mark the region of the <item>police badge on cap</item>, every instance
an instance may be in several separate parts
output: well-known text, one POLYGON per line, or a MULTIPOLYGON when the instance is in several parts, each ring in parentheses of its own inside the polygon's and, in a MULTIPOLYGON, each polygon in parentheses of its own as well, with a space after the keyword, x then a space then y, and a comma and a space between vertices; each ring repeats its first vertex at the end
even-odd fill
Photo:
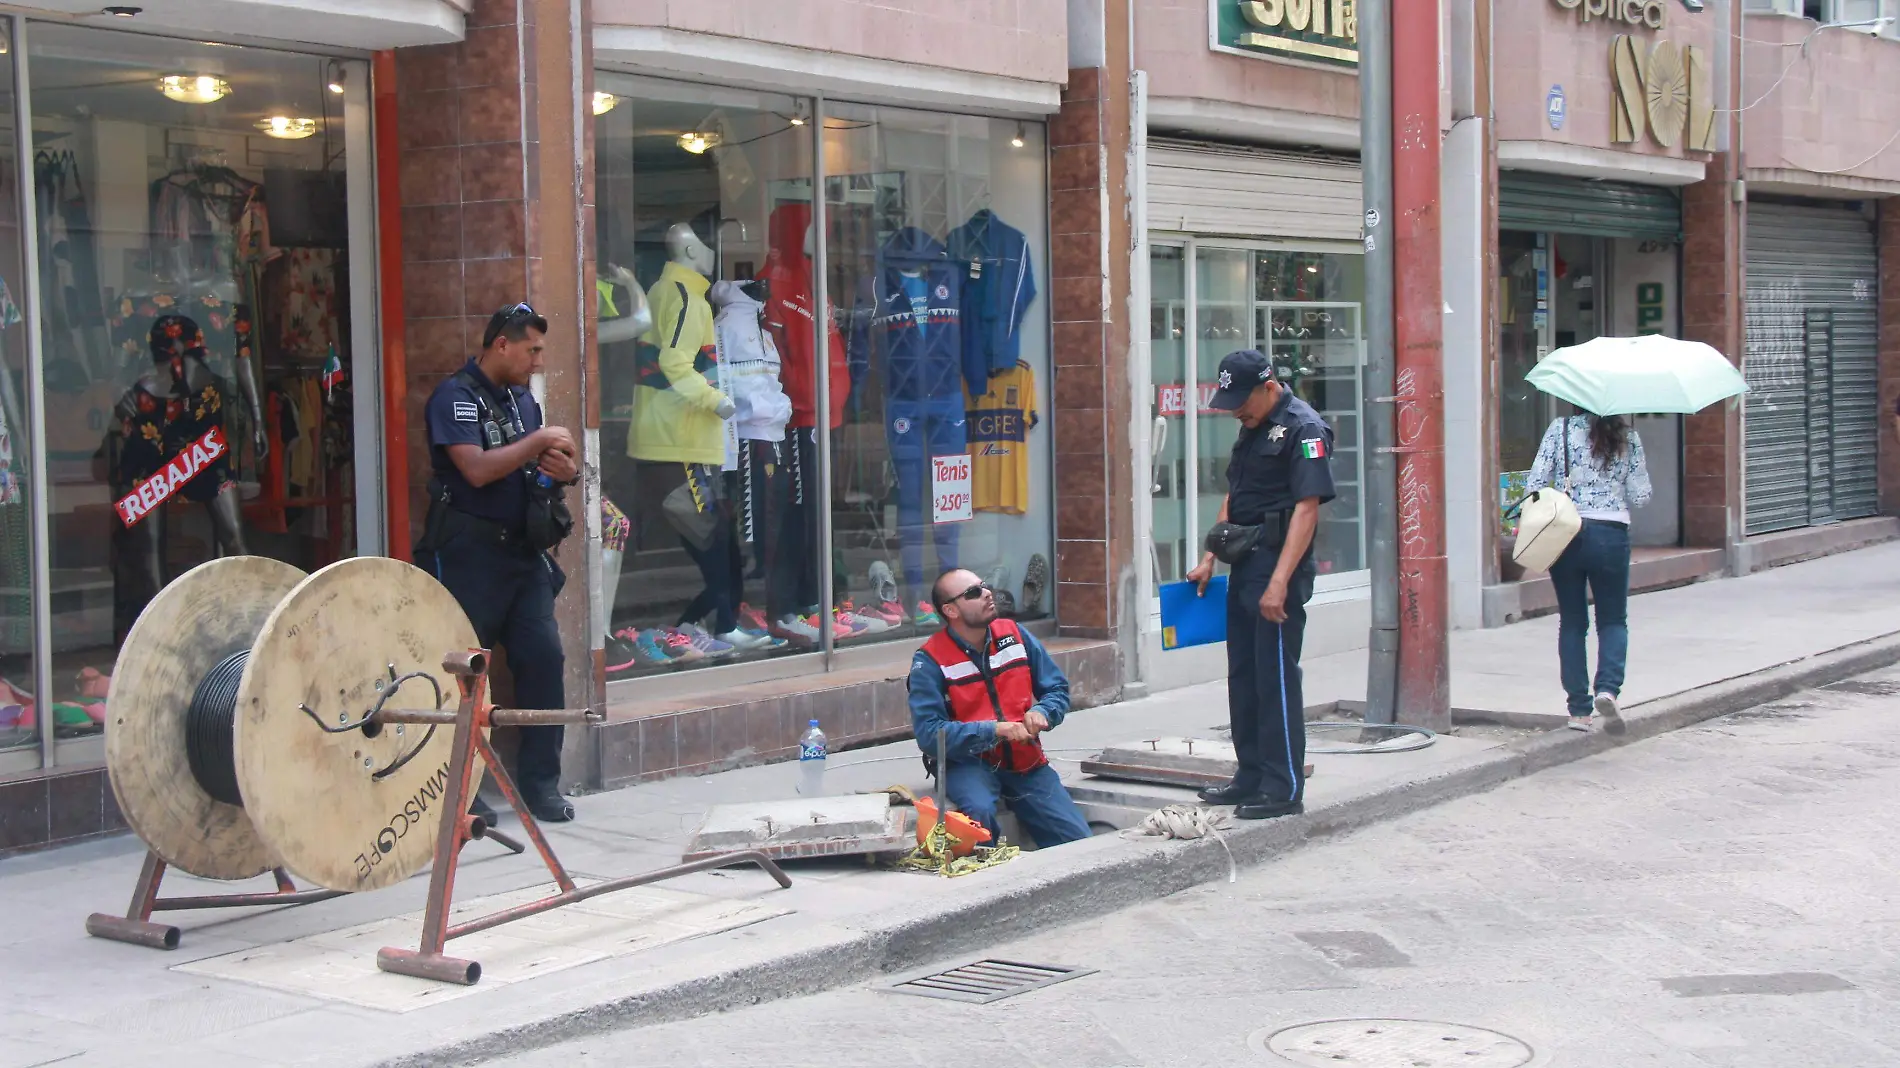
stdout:
POLYGON ((1238 409, 1259 385, 1267 381, 1271 374, 1271 364, 1266 356, 1256 350, 1240 350, 1229 354, 1221 360, 1217 377, 1218 388, 1207 405, 1212 409, 1230 411, 1238 409))

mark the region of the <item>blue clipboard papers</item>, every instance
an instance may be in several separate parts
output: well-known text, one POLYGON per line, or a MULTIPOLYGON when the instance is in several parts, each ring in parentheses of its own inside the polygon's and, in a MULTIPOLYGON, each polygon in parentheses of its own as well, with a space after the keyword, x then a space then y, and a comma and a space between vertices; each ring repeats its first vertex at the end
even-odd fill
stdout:
POLYGON ((1168 650, 1224 641, 1226 637, 1226 608, 1228 577, 1220 574, 1209 581, 1205 595, 1197 596, 1195 583, 1185 581, 1163 585, 1159 588, 1163 649, 1168 650))

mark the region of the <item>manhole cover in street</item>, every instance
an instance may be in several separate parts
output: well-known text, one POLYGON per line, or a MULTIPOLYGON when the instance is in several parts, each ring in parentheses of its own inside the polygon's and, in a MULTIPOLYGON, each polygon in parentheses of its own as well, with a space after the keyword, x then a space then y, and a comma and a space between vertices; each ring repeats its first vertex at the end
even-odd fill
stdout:
POLYGON ((1249 1040, 1255 1051, 1270 1052, 1294 1064, 1316 1068, 1454 1068, 1518 1068, 1531 1062, 1534 1053, 1527 1044, 1503 1033, 1460 1024, 1396 1019, 1329 1020, 1297 1025, 1274 1032, 1258 1032, 1249 1040))

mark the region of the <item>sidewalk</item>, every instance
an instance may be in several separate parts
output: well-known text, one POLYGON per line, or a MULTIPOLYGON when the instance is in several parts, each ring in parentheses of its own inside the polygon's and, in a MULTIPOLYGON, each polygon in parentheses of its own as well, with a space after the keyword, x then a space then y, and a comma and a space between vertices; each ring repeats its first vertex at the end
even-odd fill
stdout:
MULTIPOLYGON (((551 924, 512 924, 450 945, 488 966, 480 986, 452 989, 377 973, 359 947, 414 943, 414 923, 384 923, 365 933, 344 930, 420 910, 426 879, 361 897, 269 912, 169 913, 186 930, 181 948, 168 954, 85 937, 86 914, 124 909, 143 850, 130 836, 0 861, 0 973, 11 980, 0 1028, 0 1068, 60 1062, 64 1066, 446 1065, 520 1047, 840 985, 1227 876, 1228 860, 1218 842, 1164 843, 1109 834, 954 881, 871 870, 851 861, 793 866, 790 891, 747 869, 707 873, 548 914, 551 924)), ((1640 596, 1631 601, 1630 740, 1900 660, 1900 545, 1887 545, 1753 575, 1640 596)), ((1243 865, 1323 835, 1409 811, 1616 744, 1604 735, 1466 727, 1417 753, 1315 756, 1306 817, 1233 827, 1225 841, 1243 865)), ((581 797, 581 820, 549 835, 576 876, 613 877, 673 863, 710 804, 790 797, 797 770, 780 764, 581 797)), ((1553 617, 1502 629, 1454 634, 1454 706, 1486 713, 1560 714, 1553 617)), ((1217 682, 1078 713, 1050 739, 1067 762, 1104 743, 1176 734, 1206 736, 1225 719, 1224 688, 1217 682)), ((840 754, 826 780, 834 793, 925 783, 911 743, 840 754)), ((547 881, 536 861, 471 844, 457 899, 516 892, 547 881)), ((1363 697, 1363 652, 1308 662, 1306 692, 1314 706, 1363 697)), ((170 894, 231 890, 177 876, 166 883, 170 894)), ((1075 763, 1057 763, 1068 779, 1080 778, 1075 763)))

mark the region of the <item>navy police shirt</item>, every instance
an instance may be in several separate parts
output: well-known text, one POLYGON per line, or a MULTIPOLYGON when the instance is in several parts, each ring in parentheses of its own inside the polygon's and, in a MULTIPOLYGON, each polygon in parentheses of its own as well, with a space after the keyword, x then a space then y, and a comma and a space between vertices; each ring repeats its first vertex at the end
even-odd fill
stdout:
POLYGON ((1229 486, 1229 521, 1241 525, 1260 524, 1271 514, 1290 511, 1301 500, 1317 497, 1322 505, 1337 496, 1329 462, 1333 451, 1333 432, 1318 413, 1289 389, 1283 389, 1280 400, 1257 428, 1240 430, 1227 471, 1229 486))
POLYGON ((448 456, 448 446, 463 444, 485 446, 477 388, 485 392, 488 411, 511 430, 514 441, 542 427, 544 415, 528 388, 518 387, 503 390, 492 383, 472 358, 464 368, 477 385, 472 387, 458 374, 443 381, 431 395, 426 411, 433 470, 449 491, 454 508, 518 531, 526 524, 527 476, 519 469, 483 487, 472 487, 448 456))

